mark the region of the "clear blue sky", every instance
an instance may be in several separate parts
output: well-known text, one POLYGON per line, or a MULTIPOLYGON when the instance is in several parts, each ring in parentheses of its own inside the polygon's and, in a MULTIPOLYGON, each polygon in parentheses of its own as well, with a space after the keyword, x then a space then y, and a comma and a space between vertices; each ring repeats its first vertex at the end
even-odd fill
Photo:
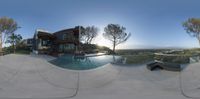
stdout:
MULTIPOLYGON (((199 47, 198 41, 194 38, 190 37, 184 30, 181 23, 191 17, 200 18, 200 0, 0 0, 0 16, 7 16, 15 19, 22 28, 17 31, 17 33, 21 33, 24 38, 31 38, 37 28, 45 29, 49 31, 54 32, 61 29, 70 28, 79 25, 87 26, 92 25, 98 26, 101 29, 103 29, 107 24, 112 23, 116 23, 122 25, 126 27, 128 32, 132 34, 130 38, 127 42, 121 45, 116 48, 143 48, 166 47, 199 47)), ((102 37, 98 37, 93 43, 101 44, 100 40, 102 40, 102 37)), ((102 34, 103 30, 101 30, 102 34)))

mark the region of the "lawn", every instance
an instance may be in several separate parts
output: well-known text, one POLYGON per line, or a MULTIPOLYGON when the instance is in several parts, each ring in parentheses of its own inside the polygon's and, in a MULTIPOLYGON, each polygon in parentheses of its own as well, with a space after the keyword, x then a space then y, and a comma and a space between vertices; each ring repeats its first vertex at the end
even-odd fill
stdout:
POLYGON ((142 54, 138 55, 120 55, 123 57, 127 59, 126 62, 128 64, 141 64, 147 62, 155 60, 154 59, 154 55, 150 54, 152 55, 148 54, 142 54))
POLYGON ((16 50, 15 54, 30 54, 30 51, 28 50, 16 50))
POLYGON ((200 55, 200 49, 197 48, 193 49, 185 49, 182 51, 178 51, 171 54, 175 54, 175 56, 163 56, 155 55, 154 53, 164 52, 169 51, 174 49, 146 49, 130 50, 118 50, 116 51, 118 55, 119 55, 127 59, 126 62, 128 64, 140 64, 155 60, 165 61, 166 62, 177 63, 184 64, 189 62, 189 58, 193 56, 200 55))

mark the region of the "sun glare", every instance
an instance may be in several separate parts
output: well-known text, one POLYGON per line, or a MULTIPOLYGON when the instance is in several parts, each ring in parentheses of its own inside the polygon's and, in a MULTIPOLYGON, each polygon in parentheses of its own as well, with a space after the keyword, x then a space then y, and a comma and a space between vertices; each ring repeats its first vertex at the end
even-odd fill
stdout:
POLYGON ((100 46, 105 46, 111 48, 112 46, 110 45, 112 45, 110 41, 104 38, 104 37, 100 35, 95 39, 94 43, 100 46))
POLYGON ((106 41, 108 40, 100 39, 102 40, 97 41, 97 45, 110 47, 110 42, 106 41))

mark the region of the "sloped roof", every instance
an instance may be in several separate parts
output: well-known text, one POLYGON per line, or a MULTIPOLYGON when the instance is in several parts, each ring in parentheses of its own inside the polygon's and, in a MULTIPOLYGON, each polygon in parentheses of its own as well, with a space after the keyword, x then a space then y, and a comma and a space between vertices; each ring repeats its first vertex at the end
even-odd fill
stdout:
POLYGON ((45 32, 43 32, 39 31, 37 34, 38 37, 43 38, 47 38, 54 39, 55 38, 53 34, 45 32))

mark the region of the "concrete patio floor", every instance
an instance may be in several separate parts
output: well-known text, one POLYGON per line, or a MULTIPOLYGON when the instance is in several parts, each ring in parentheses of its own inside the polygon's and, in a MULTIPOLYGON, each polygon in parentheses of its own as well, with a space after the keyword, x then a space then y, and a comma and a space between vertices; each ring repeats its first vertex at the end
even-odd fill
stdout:
POLYGON ((190 78, 191 72, 187 71, 192 71, 196 73, 196 77, 198 73, 196 67, 200 70, 200 67, 197 67, 200 63, 192 64, 192 66, 188 66, 182 73, 177 72, 163 71, 151 71, 147 70, 145 65, 127 66, 121 66, 110 64, 94 69, 90 70, 78 71, 65 69, 52 65, 47 61, 55 58, 48 56, 22 55, 9 54, 11 55, 1 56, 0 59, 0 99, 7 99, 11 98, 16 99, 26 98, 33 99, 65 99, 69 98, 76 99, 162 99, 187 99, 187 97, 182 93, 183 89, 185 93, 192 97, 198 97, 199 89, 197 92, 194 88, 192 84, 198 85, 200 81, 190 78), (191 94, 194 90, 196 91, 196 94, 191 94), (179 81, 182 76, 183 81, 179 81), (190 68, 195 68, 194 70, 190 68))

